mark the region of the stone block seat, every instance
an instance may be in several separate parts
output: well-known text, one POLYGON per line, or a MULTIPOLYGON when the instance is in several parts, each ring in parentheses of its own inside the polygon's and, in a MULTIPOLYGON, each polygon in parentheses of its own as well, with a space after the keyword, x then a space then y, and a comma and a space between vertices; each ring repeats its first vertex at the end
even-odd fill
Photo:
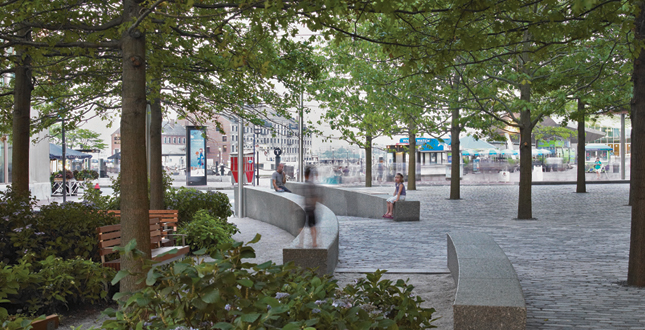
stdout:
POLYGON ((404 201, 399 201, 394 203, 393 214, 393 220, 398 222, 399 221, 420 221, 420 201, 412 201, 406 200, 404 201))
MULTIPOLYGON (((317 232, 317 247, 312 247, 308 226, 303 229, 305 219, 304 204, 304 198, 296 194, 276 191, 268 187, 248 187, 244 186, 244 216, 274 225, 292 234, 295 238, 289 246, 283 249, 283 263, 293 261, 295 265, 305 268, 315 268, 319 275, 328 274, 333 274, 338 260, 339 246, 339 229, 337 217, 327 206, 318 203, 316 208, 317 232), (300 246, 300 235, 305 235, 304 245, 300 246)), ((235 201, 239 200, 237 196, 239 190, 235 189, 235 201)))
MULTIPOLYGON (((322 199, 321 203, 328 207, 338 216, 349 216, 378 219, 382 219, 382 215, 386 213, 387 210, 386 199, 392 195, 387 193, 370 191, 369 189, 341 188, 329 185, 320 185, 318 186, 322 193, 322 199)), ((420 202, 407 200, 395 203, 393 218, 394 221, 420 221, 420 202), (396 205, 399 205, 398 211, 396 205)), ((293 193, 302 195, 304 188, 303 183, 295 182, 287 182, 286 185, 293 193)))
POLYGON ((512 265, 503 251, 489 235, 482 233, 459 232, 447 234, 448 266, 457 286, 453 308, 455 330, 477 329, 504 330, 522 330, 526 328, 526 306, 520 282, 512 265))

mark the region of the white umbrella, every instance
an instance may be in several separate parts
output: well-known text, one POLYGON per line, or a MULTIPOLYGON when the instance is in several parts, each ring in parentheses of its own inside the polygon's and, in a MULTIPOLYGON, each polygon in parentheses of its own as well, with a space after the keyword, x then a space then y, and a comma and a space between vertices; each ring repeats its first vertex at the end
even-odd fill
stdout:
POLYGON ((500 153, 507 156, 519 155, 519 154, 518 150, 508 149, 504 149, 503 151, 502 149, 500 153))
POLYGON ((481 152, 482 155, 488 155, 493 156, 498 154, 498 150, 494 149, 486 149, 481 152))

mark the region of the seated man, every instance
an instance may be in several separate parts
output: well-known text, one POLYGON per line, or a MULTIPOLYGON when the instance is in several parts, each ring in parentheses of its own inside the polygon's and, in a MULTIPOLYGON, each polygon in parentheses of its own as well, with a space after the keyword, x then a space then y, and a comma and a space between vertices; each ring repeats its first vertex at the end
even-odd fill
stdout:
POLYGON ((279 163, 276 170, 272 175, 272 187, 278 192, 292 192, 283 185, 286 183, 286 177, 283 171, 284 165, 285 164, 279 163))

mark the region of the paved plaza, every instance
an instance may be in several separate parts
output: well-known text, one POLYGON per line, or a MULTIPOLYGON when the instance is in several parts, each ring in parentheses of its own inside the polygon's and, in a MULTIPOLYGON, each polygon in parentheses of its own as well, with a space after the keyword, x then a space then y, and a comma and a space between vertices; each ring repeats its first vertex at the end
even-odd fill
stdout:
MULTIPOLYGON (((371 270, 379 268, 409 273, 446 272, 446 233, 457 231, 474 231, 489 233, 506 253, 517 271, 527 303, 527 329, 645 329, 645 289, 624 286, 627 275, 631 207, 627 207, 629 184, 588 184, 586 194, 575 194, 575 185, 533 186, 533 215, 537 220, 513 220, 517 213, 518 185, 478 186, 461 186, 461 200, 449 200, 449 186, 425 186, 416 191, 408 191, 408 198, 421 200, 421 222, 395 223, 389 220, 380 220, 351 217, 340 217, 340 243, 339 270, 371 270)), ((391 191, 382 186, 371 190, 391 191)))

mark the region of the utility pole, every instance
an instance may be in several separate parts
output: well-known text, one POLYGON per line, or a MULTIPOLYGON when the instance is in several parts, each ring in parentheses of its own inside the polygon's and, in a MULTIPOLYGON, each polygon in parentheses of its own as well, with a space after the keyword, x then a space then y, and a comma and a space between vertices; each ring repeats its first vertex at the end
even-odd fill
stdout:
POLYGON ((304 162, 303 160, 304 156, 304 120, 303 91, 301 91, 300 104, 299 128, 299 142, 298 165, 299 169, 298 174, 298 179, 297 177, 298 182, 303 182, 304 162))
POLYGON ((238 161, 237 165, 238 179, 238 195, 235 203, 237 207, 237 215, 239 219, 245 217, 244 212, 244 205, 243 184, 245 175, 244 170, 244 129, 243 120, 242 116, 239 116, 238 129, 238 161))

